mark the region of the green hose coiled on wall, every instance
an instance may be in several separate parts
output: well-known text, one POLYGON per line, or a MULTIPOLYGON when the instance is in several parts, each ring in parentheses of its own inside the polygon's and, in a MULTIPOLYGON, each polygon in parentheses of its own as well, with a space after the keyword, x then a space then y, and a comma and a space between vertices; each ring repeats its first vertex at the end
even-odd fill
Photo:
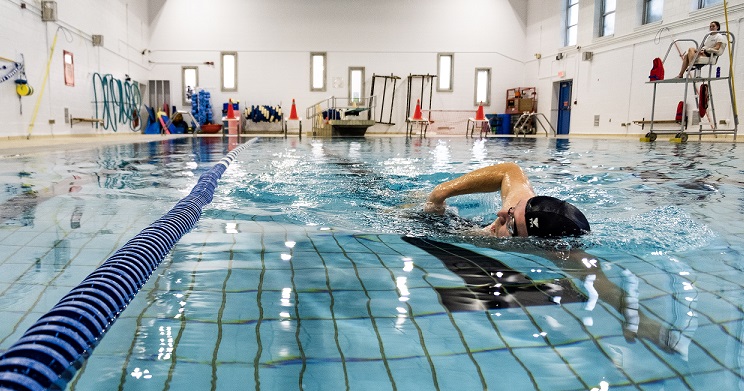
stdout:
POLYGON ((123 82, 119 79, 115 79, 110 73, 102 76, 98 73, 93 73, 93 79, 94 101, 96 113, 96 118, 100 118, 103 122, 103 129, 112 129, 115 133, 118 129, 118 123, 127 124, 132 131, 139 131, 142 125, 139 115, 139 108, 142 102, 141 93, 139 89, 139 83, 127 80, 123 82), (99 101, 99 91, 102 99, 103 100, 99 101))

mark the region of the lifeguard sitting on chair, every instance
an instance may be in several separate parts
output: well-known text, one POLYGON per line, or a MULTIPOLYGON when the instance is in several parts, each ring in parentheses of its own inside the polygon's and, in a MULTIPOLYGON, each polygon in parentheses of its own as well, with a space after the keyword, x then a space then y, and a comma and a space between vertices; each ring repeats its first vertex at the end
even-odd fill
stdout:
POLYGON ((720 28, 720 23, 716 21, 711 21, 709 28, 711 32, 707 37, 700 48, 689 48, 686 54, 682 56, 682 67, 679 74, 678 73, 677 78, 681 78, 691 65, 702 64, 715 64, 717 57, 721 55, 723 52, 727 43, 725 34, 719 34, 720 28))

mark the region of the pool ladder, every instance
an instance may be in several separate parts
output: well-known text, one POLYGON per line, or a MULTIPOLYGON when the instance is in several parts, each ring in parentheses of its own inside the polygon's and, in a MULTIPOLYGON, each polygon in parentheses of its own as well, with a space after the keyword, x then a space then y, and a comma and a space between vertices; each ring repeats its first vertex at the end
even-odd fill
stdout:
POLYGON ((550 135, 547 128, 543 122, 547 123, 548 126, 552 132, 552 136, 556 136, 556 131, 550 122, 545 115, 541 113, 529 112, 524 112, 517 120, 514 126, 514 134, 518 135, 522 134, 523 135, 531 134, 533 127, 531 122, 534 117, 535 123, 540 125, 545 132, 547 137, 550 135))

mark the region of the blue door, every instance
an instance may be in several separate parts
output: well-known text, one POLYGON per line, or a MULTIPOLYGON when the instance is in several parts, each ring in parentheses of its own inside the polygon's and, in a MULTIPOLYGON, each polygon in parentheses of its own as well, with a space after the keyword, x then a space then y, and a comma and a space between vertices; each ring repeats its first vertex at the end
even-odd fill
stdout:
POLYGON ((572 88, 572 81, 564 81, 560 83, 559 90, 559 99, 557 133, 560 134, 568 134, 570 127, 571 94, 572 88))

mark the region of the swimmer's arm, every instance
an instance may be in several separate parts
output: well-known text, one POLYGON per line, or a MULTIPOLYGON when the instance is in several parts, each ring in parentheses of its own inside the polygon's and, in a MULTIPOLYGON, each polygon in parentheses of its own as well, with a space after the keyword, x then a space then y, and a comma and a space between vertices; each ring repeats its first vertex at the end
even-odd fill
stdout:
POLYGON ((450 197, 474 193, 501 192, 502 202, 515 196, 521 196, 525 194, 534 194, 527 178, 519 166, 514 163, 503 163, 482 168, 436 186, 429 196, 424 208, 424 212, 435 213, 443 213, 445 208, 445 200, 450 197))
POLYGON ((599 299, 615 308, 617 312, 623 316, 625 321, 622 328, 623 336, 629 341, 635 340, 636 336, 650 340, 665 351, 682 353, 682 348, 671 345, 668 340, 660 338, 669 334, 670 330, 657 321, 649 317, 638 307, 637 298, 630 292, 609 279, 604 273, 601 263, 607 261, 581 250, 571 249, 563 252, 558 251, 550 252, 544 250, 535 252, 535 254, 552 261, 559 269, 591 286, 596 292, 599 299), (635 299, 635 305, 631 305, 631 299, 635 299))

